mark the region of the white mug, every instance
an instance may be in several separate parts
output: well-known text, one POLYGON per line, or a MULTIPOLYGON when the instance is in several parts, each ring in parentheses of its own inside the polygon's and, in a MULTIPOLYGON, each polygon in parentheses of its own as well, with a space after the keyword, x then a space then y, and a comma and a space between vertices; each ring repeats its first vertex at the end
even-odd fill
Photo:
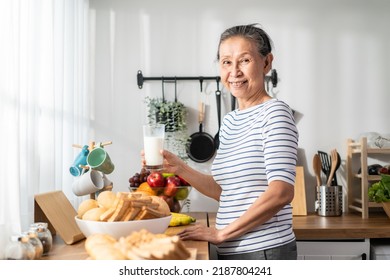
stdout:
POLYGON ((74 194, 78 196, 81 196, 89 194, 96 192, 100 190, 104 187, 104 181, 102 176, 98 171, 91 169, 90 170, 86 172, 80 176, 78 178, 73 184, 72 189, 74 194))

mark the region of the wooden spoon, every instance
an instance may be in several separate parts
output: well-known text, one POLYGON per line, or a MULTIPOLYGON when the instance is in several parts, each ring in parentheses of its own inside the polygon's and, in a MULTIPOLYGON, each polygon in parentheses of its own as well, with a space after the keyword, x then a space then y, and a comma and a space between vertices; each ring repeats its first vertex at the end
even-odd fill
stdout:
POLYGON ((337 168, 338 162, 338 156, 336 148, 331 151, 331 168, 329 176, 327 182, 327 186, 330 186, 335 172, 337 168))
POLYGON ((321 174, 321 169, 322 167, 320 157, 318 154, 315 154, 313 158, 313 167, 317 182, 317 186, 321 186, 322 185, 321 174))

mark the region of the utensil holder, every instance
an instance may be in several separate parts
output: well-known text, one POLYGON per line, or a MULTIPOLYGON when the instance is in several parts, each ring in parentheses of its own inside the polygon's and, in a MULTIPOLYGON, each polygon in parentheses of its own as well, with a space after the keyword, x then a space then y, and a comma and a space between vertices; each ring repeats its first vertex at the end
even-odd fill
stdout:
POLYGON ((342 215, 342 186, 330 186, 322 185, 317 187, 317 199, 316 204, 317 202, 316 208, 317 214, 321 216, 338 216, 342 215))

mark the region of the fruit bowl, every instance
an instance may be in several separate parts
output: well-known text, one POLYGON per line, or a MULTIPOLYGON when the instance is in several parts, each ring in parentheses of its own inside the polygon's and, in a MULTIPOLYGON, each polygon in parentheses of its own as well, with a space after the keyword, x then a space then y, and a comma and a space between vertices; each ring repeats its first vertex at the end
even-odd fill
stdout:
POLYGON ((180 186, 176 187, 176 190, 174 194, 170 194, 166 192, 166 187, 154 187, 152 188, 146 184, 142 184, 138 187, 129 187, 130 192, 144 192, 150 195, 154 195, 162 197, 166 201, 170 208, 171 212, 180 212, 184 206, 189 205, 189 201, 188 197, 192 189, 192 186, 180 186))
POLYGON ((104 234, 108 234, 112 236, 117 239, 121 237, 125 237, 133 232, 138 231, 145 229, 154 234, 164 233, 168 227, 171 219, 171 214, 170 216, 159 218, 140 220, 125 221, 109 222, 98 221, 82 220, 76 216, 75 219, 76 223, 85 237, 89 236, 96 233, 104 234))

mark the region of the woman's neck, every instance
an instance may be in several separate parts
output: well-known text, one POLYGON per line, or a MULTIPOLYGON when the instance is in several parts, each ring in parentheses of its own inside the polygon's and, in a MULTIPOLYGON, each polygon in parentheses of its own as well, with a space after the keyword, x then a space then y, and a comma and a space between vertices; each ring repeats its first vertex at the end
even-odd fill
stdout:
POLYGON ((247 99, 239 98, 238 101, 238 105, 240 110, 242 110, 258 105, 263 103, 271 99, 272 99, 265 90, 262 90, 261 92, 255 95, 251 98, 247 99))

